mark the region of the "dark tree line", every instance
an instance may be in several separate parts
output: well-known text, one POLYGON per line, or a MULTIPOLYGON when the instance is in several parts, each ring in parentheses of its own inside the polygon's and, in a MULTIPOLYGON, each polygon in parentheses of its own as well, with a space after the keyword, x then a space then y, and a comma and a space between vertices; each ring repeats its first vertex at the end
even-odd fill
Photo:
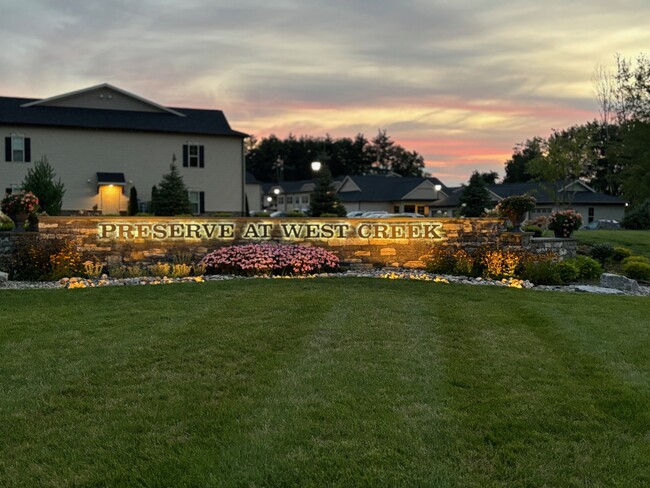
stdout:
POLYGON ((424 158, 415 151, 408 151, 393 141, 385 131, 379 131, 376 137, 368 141, 362 133, 353 138, 344 138, 334 139, 328 135, 324 137, 303 136, 297 137, 290 135, 283 140, 274 135, 258 140, 253 137, 248 141, 246 152, 246 168, 260 181, 285 181, 309 179, 313 177, 310 162, 319 161, 326 165, 333 176, 370 174, 392 172, 405 176, 422 176, 424 167, 424 158))
POLYGON ((510 160, 506 161, 504 183, 582 178, 598 191, 622 197, 634 204, 639 204, 650 197, 650 59, 641 54, 634 62, 617 56, 615 73, 609 73, 602 67, 596 70, 593 81, 597 100, 600 108, 600 119, 553 132, 548 138, 535 137, 517 145, 510 160))

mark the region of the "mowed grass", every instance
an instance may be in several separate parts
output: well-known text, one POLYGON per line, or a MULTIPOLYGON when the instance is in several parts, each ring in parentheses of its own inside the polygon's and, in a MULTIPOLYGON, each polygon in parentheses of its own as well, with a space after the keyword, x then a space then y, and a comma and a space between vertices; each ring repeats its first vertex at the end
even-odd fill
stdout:
POLYGON ((586 244, 590 245, 604 243, 609 243, 615 247, 620 246, 629 248, 634 254, 644 256, 650 258, 650 231, 634 230, 596 230, 592 231, 577 231, 572 236, 577 240, 579 244, 586 244))
POLYGON ((650 485, 650 298, 614 297, 371 279, 317 279, 309 280, 249 280, 182 285, 71 290, 0 291, 0 487, 52 487, 371 486, 436 487, 567 486, 638 487, 650 485))

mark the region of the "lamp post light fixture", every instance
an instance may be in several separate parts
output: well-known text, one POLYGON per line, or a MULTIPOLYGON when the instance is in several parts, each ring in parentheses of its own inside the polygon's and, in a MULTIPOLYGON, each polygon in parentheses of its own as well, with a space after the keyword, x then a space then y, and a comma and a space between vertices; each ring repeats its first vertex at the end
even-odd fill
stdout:
POLYGON ((437 192, 441 191, 442 187, 440 184, 436 184, 435 186, 434 184, 434 188, 436 192, 437 192))
POLYGON ((280 194, 280 190, 279 188, 275 188, 274 187, 273 192, 276 196, 280 194))
POLYGON ((320 161, 315 161, 311 162, 311 167, 312 171, 317 172, 321 170, 322 164, 320 161))

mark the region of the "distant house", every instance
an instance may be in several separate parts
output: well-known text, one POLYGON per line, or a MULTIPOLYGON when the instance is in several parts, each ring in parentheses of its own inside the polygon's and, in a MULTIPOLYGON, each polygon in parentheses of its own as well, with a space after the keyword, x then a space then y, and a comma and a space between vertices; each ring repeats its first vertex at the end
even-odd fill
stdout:
MULTIPOLYGON (((268 183, 263 185, 265 206, 268 210, 273 211, 291 212, 296 211, 307 212, 310 206, 311 199, 311 195, 314 191, 316 186, 316 180, 301 180, 299 181, 284 181, 273 184, 268 183)), ((333 181, 333 189, 336 190, 340 184, 340 180, 333 181)))
POLYGON ((0 97, 0 143, 4 142, 4 161, 0 163, 0 188, 8 192, 16 191, 34 162, 46 156, 66 188, 62 209, 67 212, 82 212, 94 210, 104 214, 118 214, 126 211, 130 187, 135 186, 143 206, 150 197, 152 187, 157 184, 175 161, 187 187, 194 214, 223 211, 241 214, 245 212, 245 187, 243 141, 248 135, 232 130, 222 111, 166 107, 108 84, 103 84, 45 99, 31 99, 0 97))
POLYGON ((348 211, 362 210, 367 211, 385 211, 391 213, 415 213, 427 216, 431 215, 434 203, 447 196, 448 189, 436 178, 420 177, 409 177, 374 175, 366 175, 362 176, 349 176, 345 177, 338 188, 338 195, 348 211))
MULTIPOLYGON (((548 216, 554 210, 560 208, 572 208, 583 216, 584 223, 605 219, 622 220, 627 204, 621 198, 597 192, 583 182, 577 180, 564 184, 559 184, 536 182, 487 185, 487 187, 492 197, 492 205, 495 206, 499 201, 508 196, 528 194, 537 198, 537 207, 529 213, 529 219, 541 216, 548 216)), ((465 187, 451 189, 449 196, 437 202, 433 205, 437 213, 454 217, 460 207, 460 198, 465 187)))
MULTIPOLYGON (((333 181, 332 187, 348 211, 384 211, 390 213, 417 213, 427 216, 432 215, 433 203, 442 198, 446 198, 451 191, 436 178, 418 177, 402 177, 394 175, 366 175, 362 176, 343 176, 333 181)), ((284 181, 279 183, 263 185, 264 203, 268 209, 288 212, 295 211, 305 211, 309 209, 312 194, 316 186, 317 180, 303 180, 301 181, 284 181)))

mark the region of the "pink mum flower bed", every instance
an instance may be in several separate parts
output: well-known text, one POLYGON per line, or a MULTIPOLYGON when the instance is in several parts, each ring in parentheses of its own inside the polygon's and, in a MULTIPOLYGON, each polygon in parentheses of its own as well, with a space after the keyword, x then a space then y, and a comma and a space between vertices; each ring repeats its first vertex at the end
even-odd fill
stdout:
POLYGON ((206 274, 229 274, 249 276, 262 275, 302 275, 339 271, 339 260, 337 256, 322 248, 293 245, 266 244, 251 244, 222 247, 214 250, 202 259, 201 264, 205 266, 206 274))

